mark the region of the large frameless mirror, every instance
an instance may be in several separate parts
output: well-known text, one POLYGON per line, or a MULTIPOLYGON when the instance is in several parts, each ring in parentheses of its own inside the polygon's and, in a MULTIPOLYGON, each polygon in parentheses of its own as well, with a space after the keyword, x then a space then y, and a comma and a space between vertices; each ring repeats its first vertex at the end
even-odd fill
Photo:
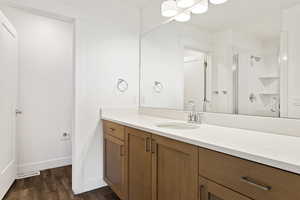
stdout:
MULTIPOLYGON (((194 1, 194 5, 184 8, 178 8, 176 14, 168 18, 163 16, 166 8, 163 1, 157 0, 143 10, 143 32, 141 38, 140 106, 145 107, 184 110, 194 110, 209 112, 273 117, 300 118, 300 52, 300 28, 296 19, 300 19, 300 0, 229 0, 225 3, 216 5, 207 0, 194 1), (208 6, 197 13, 192 10, 200 6, 208 6), (184 19, 179 17, 182 13, 190 15, 184 19)), ((181 5, 176 2, 175 6, 181 5)))

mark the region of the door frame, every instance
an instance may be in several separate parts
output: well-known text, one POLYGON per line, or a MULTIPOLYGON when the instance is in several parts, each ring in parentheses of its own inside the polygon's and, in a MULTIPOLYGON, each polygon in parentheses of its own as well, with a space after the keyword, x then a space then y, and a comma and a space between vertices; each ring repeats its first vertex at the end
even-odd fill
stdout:
MULTIPOLYGON (((11 120, 13 120, 12 126, 15 126, 11 129, 12 145, 11 143, 12 153, 12 158, 2 171, 0 171, 0 175, 3 180, 3 181, 0 185, 0 199, 2 199, 6 194, 9 189, 15 180, 17 175, 17 162, 18 164, 17 155, 17 147, 16 143, 17 127, 17 118, 16 111, 18 103, 19 89, 19 72, 20 67, 18 62, 16 62, 14 67, 16 67, 16 73, 14 78, 16 78, 15 86, 17 87, 15 93, 15 98, 16 98, 14 102, 15 104, 10 108, 11 110, 11 120)), ((14 27, 10 22, 8 18, 4 15, 0 9, 0 26, 5 29, 7 34, 9 34, 12 38, 13 43, 16 51, 16 55, 15 55, 18 59, 19 55, 18 48, 18 35, 14 27)))
MULTIPOLYGON (((71 134, 72 162, 72 166, 74 163, 75 158, 76 160, 75 153, 75 134, 76 136, 75 129, 75 114, 76 108, 75 110, 76 82, 76 56, 77 50, 76 52, 77 47, 76 38, 76 25, 77 21, 76 18, 62 15, 59 14, 46 11, 27 6, 22 5, 18 3, 9 2, 7 1, 3 1, 5 2, 0 2, 0 9, 2 5, 3 6, 4 6, 20 10, 31 14, 48 18, 68 23, 71 25, 73 29, 72 34, 73 40, 72 47, 73 51, 72 58, 72 103, 71 101, 72 107, 71 113, 72 119, 71 134)), ((21 109, 23 108, 19 108, 20 96, 19 98, 20 90, 20 86, 19 88, 18 95, 17 108, 21 109)), ((74 179, 74 166, 72 169, 72 179, 74 179)), ((18 76, 18 85, 20 85, 20 75, 19 73, 18 76)), ((16 144, 16 152, 18 152, 18 149, 16 144)), ((18 135, 18 131, 16 131, 16 135, 18 135)), ((17 161, 17 168, 19 163, 17 161)), ((20 62, 19 64, 19 69, 20 67, 20 62)), ((18 127, 18 124, 15 125, 18 127)), ((20 73, 20 69, 19 72, 20 73)))

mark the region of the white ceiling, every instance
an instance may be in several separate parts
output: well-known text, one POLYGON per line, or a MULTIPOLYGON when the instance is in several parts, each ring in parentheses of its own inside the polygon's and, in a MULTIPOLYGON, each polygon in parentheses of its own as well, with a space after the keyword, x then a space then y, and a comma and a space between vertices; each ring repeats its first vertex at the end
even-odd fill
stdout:
MULTIPOLYGON (((158 1, 156 0, 124 0, 122 1, 127 1, 129 3, 141 8, 148 6, 149 4, 158 3, 158 1)), ((162 3, 163 0, 161 0, 162 3)))
MULTIPOLYGON (((227 29, 233 29, 245 31, 259 36, 265 38, 275 37, 279 34, 281 22, 280 10, 294 5, 300 3, 300 0, 228 0, 228 2, 224 4, 216 6, 210 6, 209 10, 206 14, 198 15, 193 15, 191 21, 187 23, 209 31, 217 31, 227 29)), ((151 10, 150 14, 153 13, 153 18, 160 17, 160 8, 160 4, 165 0, 114 0, 112 4, 113 5, 118 3, 127 4, 146 9, 151 7, 156 10, 151 10)), ((58 1, 68 6, 75 4, 83 4, 104 1, 106 0, 50 0, 53 1, 58 1)), ((41 1, 49 2, 49 0, 38 0, 41 1)))
MULTIPOLYGON (((254 2, 259 4, 261 3, 263 4, 275 2, 275 3, 278 2, 284 6, 284 7, 288 7, 293 5, 299 3, 299 0, 251 0, 254 2)), ((161 3, 165 0, 122 0, 124 1, 135 5, 141 7, 145 7, 149 5, 150 4, 154 4, 161 3)), ((241 3, 245 1, 247 0, 237 0, 240 1, 241 3)), ((64 1, 75 1, 73 0, 61 0, 64 1)), ((234 0, 228 0, 228 2, 232 1, 236 1, 234 0)), ((78 0, 80 1, 82 0, 78 0)))
POLYGON ((206 30, 213 31, 217 31, 227 29, 232 29, 244 31, 258 36, 267 39, 267 38, 279 36, 279 34, 281 27, 281 13, 282 9, 292 6, 296 3, 300 3, 300 0, 230 0, 226 3, 218 6, 210 6, 209 10, 206 14, 200 15, 193 15, 192 19, 189 23, 206 30))
MULTIPOLYGON (((228 0, 228 2, 224 4, 216 6, 212 5, 210 6, 209 10, 206 14, 198 15, 193 15, 191 20, 188 24, 196 26, 199 28, 204 29, 210 31, 218 31, 226 29, 232 29, 247 32, 251 34, 254 34, 264 39, 273 39, 278 36, 281 29, 281 11, 285 8, 287 8, 299 3, 300 3, 300 0, 228 0)), ((156 9, 160 9, 160 5, 163 0, 123 0, 125 1, 129 1, 137 6, 146 8, 151 6, 156 9)), ((157 18, 160 11, 156 11, 152 10, 153 16, 157 18)))

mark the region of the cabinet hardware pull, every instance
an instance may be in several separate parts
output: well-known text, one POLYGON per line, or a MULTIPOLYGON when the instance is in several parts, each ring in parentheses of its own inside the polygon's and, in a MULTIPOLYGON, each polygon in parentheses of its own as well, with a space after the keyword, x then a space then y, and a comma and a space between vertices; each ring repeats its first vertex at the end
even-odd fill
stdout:
POLYGON ((200 188, 200 196, 199 194, 200 200, 203 200, 202 196, 203 198, 203 192, 202 194, 204 187, 204 185, 200 185, 199 190, 200 188))
POLYGON ((145 150, 146 152, 150 152, 150 145, 149 142, 150 144, 150 139, 148 136, 145 140, 145 150))
POLYGON ((114 128, 110 128, 111 131, 115 131, 115 129, 114 128))
POLYGON ((151 153, 153 154, 157 153, 156 152, 157 145, 154 139, 152 139, 151 142, 151 153))
POLYGON ((124 155, 123 149, 123 145, 120 145, 120 156, 123 157, 124 155))
POLYGON ((260 189, 265 191, 269 191, 273 188, 269 186, 265 186, 257 183, 252 179, 248 177, 241 177, 241 181, 248 184, 260 189))

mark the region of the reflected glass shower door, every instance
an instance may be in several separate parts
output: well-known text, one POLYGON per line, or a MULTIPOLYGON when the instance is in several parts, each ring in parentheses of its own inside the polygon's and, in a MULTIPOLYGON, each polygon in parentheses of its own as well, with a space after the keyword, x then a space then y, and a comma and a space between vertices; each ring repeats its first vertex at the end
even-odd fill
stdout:
POLYGON ((238 110, 239 100, 238 96, 239 94, 239 54, 234 54, 233 57, 233 89, 233 114, 239 114, 239 108, 238 110))

